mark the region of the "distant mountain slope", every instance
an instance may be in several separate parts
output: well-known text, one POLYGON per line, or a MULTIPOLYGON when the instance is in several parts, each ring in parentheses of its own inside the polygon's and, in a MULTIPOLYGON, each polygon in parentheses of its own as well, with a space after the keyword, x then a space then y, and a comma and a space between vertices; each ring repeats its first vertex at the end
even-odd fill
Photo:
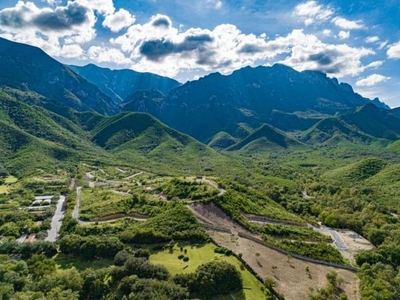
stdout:
POLYGON ((84 78, 98 86, 100 90, 114 100, 115 103, 120 103, 130 95, 137 91, 148 90, 157 90, 164 94, 168 94, 168 92, 174 88, 178 87, 181 84, 176 80, 150 73, 141 73, 129 69, 115 70, 111 70, 107 68, 102 68, 92 64, 81 67, 79 66, 68 66, 84 78))
POLYGON ((395 140, 399 139, 400 135, 400 118, 398 117, 389 110, 380 109, 371 103, 359 108, 352 113, 342 116, 342 119, 349 124, 356 126, 360 130, 375 137, 388 139, 389 140, 395 140))
POLYGON ((165 98, 164 94, 157 90, 145 90, 141 91, 136 91, 129 95, 120 105, 123 111, 134 111, 149 112, 153 112, 157 111, 165 98))
MULTIPOLYGON (((89 133, 81 126, 60 115, 41 107, 33 106, 17 100, 0 91, 0 162, 15 174, 23 174, 38 169, 48 169, 55 168, 62 163, 65 164, 85 158, 97 160, 106 159, 111 162, 111 156, 105 151, 99 147, 95 146, 89 139, 89 133)), ((85 121, 91 121, 88 117, 85 121)), ((74 113, 78 115, 81 113, 74 113)))
POLYGON ((219 132, 214 136, 208 144, 208 146, 209 146, 215 149, 225 149, 237 143, 238 141, 239 140, 233 137, 229 134, 225 132, 219 132))
POLYGON ((92 141, 112 153, 117 157, 122 160, 134 161, 139 164, 166 170, 180 170, 181 172, 188 169, 203 172, 205 168, 216 168, 230 166, 230 159, 218 153, 214 150, 188 136, 168 127, 148 114, 128 112, 105 118, 92 130, 92 141))
POLYGON ((343 183, 347 186, 353 184, 357 182, 362 181, 377 175, 380 172, 387 166, 387 162, 381 159, 377 158, 367 158, 357 162, 325 173, 324 177, 339 183, 343 183))
MULTIPOLYGON (((171 91, 167 97, 157 105, 151 102, 145 105, 130 106, 128 110, 145 111, 150 113, 172 127, 188 134, 204 142, 209 142, 213 136, 219 132, 224 131, 235 137, 234 133, 228 130, 234 124, 245 123, 256 129, 264 123, 270 123, 273 119, 275 124, 279 124, 279 120, 273 115, 276 110, 288 114, 287 119, 292 124, 280 124, 284 128, 296 129, 296 118, 289 118, 290 114, 301 112, 315 116, 332 115, 336 113, 344 113, 352 111, 356 107, 372 102, 354 92, 350 85, 340 83, 335 79, 328 78, 325 74, 315 71, 298 72, 287 66, 277 64, 271 67, 248 67, 238 70, 227 76, 215 73, 185 84, 171 91)), ((305 122, 304 129, 315 121, 305 122)), ((379 105, 379 101, 375 103, 379 105)))
POLYGON ((41 103, 51 101, 63 106, 75 109, 79 111, 86 111, 88 110, 97 111, 103 114, 112 114, 117 112, 118 108, 109 97, 103 94, 98 87, 88 81, 77 74, 67 67, 52 58, 38 48, 23 44, 12 42, 0 37, 0 87, 9 87, 24 91, 31 91, 43 96, 47 99, 41 99, 41 103))
POLYGON ((361 143, 366 144, 370 143, 374 138, 358 130, 345 122, 338 117, 330 117, 321 120, 306 131, 302 135, 301 141, 305 142, 309 144, 321 144, 336 145, 341 142, 345 141, 353 143, 361 143))
POLYGON ((231 151, 238 150, 249 152, 269 151, 279 149, 288 149, 289 147, 300 146, 306 146, 299 142, 287 136, 282 132, 280 132, 275 128, 269 125, 265 124, 256 130, 247 137, 234 145, 226 149, 231 151))

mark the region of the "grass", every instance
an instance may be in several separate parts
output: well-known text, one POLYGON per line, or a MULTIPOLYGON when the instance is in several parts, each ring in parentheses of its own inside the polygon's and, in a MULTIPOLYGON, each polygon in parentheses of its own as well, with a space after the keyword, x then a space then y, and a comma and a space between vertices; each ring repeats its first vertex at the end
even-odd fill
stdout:
POLYGON ((89 268, 95 269, 99 269, 103 268, 108 267, 114 264, 112 260, 102 259, 93 260, 88 261, 81 258, 63 254, 59 253, 61 254, 57 254, 52 258, 56 261, 57 269, 69 269, 73 267, 75 267, 78 271, 82 271, 89 268))
POLYGON ((0 194, 8 194, 9 192, 9 187, 6 185, 0 185, 0 194))
POLYGON ((9 194, 10 191, 9 186, 11 184, 13 184, 17 182, 18 180, 19 179, 13 176, 8 176, 4 181, 4 185, 0 185, 0 194, 9 194))
POLYGON ((226 261, 236 267, 241 273, 243 280, 243 285, 244 289, 230 295, 221 296, 214 298, 215 300, 232 299, 265 299, 265 294, 261 289, 263 285, 259 282, 255 276, 250 273, 246 268, 241 268, 242 264, 236 257, 219 254, 214 253, 215 245, 210 243, 202 245, 192 245, 184 244, 186 245, 175 244, 173 251, 163 250, 150 256, 151 263, 164 265, 169 271, 173 275, 181 273, 193 273, 200 265, 217 259, 218 260, 226 261), (178 259, 178 255, 183 254, 189 258, 188 263, 178 259), (187 250, 186 255, 180 251, 180 246, 182 246, 183 250, 187 250))
POLYGON ((82 189, 81 196, 81 206, 80 211, 81 217, 85 217, 90 220, 92 218, 96 217, 100 217, 120 212, 124 210, 123 200, 131 198, 127 196, 114 193, 108 190, 101 188, 89 189, 85 188, 87 189, 82 189))
POLYGON ((13 176, 9 176, 5 179, 5 183, 8 184, 12 184, 17 182, 18 180, 19 179, 13 176))

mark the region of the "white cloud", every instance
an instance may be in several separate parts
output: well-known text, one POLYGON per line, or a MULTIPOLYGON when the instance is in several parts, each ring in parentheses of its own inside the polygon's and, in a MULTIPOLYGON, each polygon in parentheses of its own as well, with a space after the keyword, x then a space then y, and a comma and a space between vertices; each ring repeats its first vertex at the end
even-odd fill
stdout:
POLYGON ((130 59, 125 56, 121 51, 115 48, 111 48, 98 46, 93 46, 88 49, 87 53, 87 57, 91 60, 92 60, 98 63, 113 63, 121 65, 129 65, 130 63, 130 59))
POLYGON ((390 42, 387 40, 382 42, 379 44, 379 45, 378 49, 381 50, 385 47, 386 47, 386 45, 390 42))
POLYGON ((376 68, 382 65, 383 63, 383 61, 376 61, 372 62, 366 66, 365 65, 365 69, 372 68, 376 68))
POLYGON ((286 37, 275 41, 280 43, 282 47, 286 47, 286 52, 290 55, 280 62, 282 63, 291 66, 298 70, 319 70, 331 75, 338 77, 351 76, 357 76, 367 68, 362 64, 361 59, 366 56, 374 54, 374 53, 371 49, 351 47, 345 44, 341 44, 337 45, 324 43, 313 35, 307 35, 301 30, 295 30, 286 37))
MULTIPOLYGON (((247 65, 271 64, 278 61, 300 70, 312 69, 320 70, 336 77, 357 76, 367 68, 373 68, 377 63, 364 66, 360 59, 375 53, 370 49, 350 46, 343 44, 337 45, 324 43, 314 35, 307 34, 302 30, 294 30, 287 35, 266 39, 266 34, 261 34, 257 36, 253 34, 244 34, 233 24, 222 24, 211 30, 198 28, 185 29, 178 27, 174 27, 170 19, 164 15, 153 16, 146 24, 134 24, 127 29, 126 33, 110 40, 111 44, 125 52, 132 61, 132 67, 139 71, 155 72, 166 76, 179 77, 183 74, 192 72, 203 73, 217 71, 226 74, 247 65), (282 55, 287 57, 282 59, 282 55)), ((348 37, 349 33, 343 31, 342 37, 348 37)), ((324 32, 331 35, 330 31, 324 32)))
POLYGON ((364 28, 364 25, 360 22, 362 21, 351 21, 346 19, 342 17, 336 17, 332 19, 332 22, 337 26, 343 29, 351 30, 354 29, 360 29, 364 28))
POLYGON ((397 43, 390 45, 387 51, 387 54, 388 58, 393 59, 400 59, 400 42, 397 42, 397 43))
POLYGON ((375 43, 379 41, 381 39, 377 36, 369 36, 371 37, 367 37, 365 40, 366 43, 375 43))
MULTIPOLYGON (((63 56, 63 52, 68 56, 72 55, 72 51, 67 51, 69 45, 73 45, 85 43, 94 39, 96 33, 94 26, 96 20, 93 11, 81 5, 77 2, 68 2, 66 6, 59 6, 52 8, 39 8, 32 2, 26 2, 20 1, 13 7, 7 8, 0 11, 0 28, 3 36, 14 41, 30 44, 41 48, 49 54, 56 57, 63 56), (65 45, 64 50, 61 45, 65 45)), ((77 48, 74 50, 79 52, 77 48)))
POLYGON ((105 19, 102 24, 104 27, 109 28, 112 32, 117 32, 126 27, 128 27, 134 23, 135 21, 135 16, 131 15, 128 11, 124 9, 119 10, 113 14, 107 15, 105 19))
POLYGON ((329 29, 324 29, 322 33, 323 33, 324 36, 331 36, 332 35, 332 31, 329 29))
POLYGON ((92 10, 105 15, 109 15, 114 13, 115 11, 115 6, 114 8, 113 0, 75 0, 75 2, 77 2, 84 6, 89 8, 92 10))
POLYGON ((296 6, 293 14, 296 16, 301 17, 304 21, 305 25, 310 25, 314 23, 317 23, 328 20, 334 13, 334 10, 328 7, 324 7, 324 6, 318 4, 317 1, 307 1, 296 6))
POLYGON ((342 39, 346 39, 350 37, 350 32, 348 31, 341 31, 338 33, 338 37, 342 39))
POLYGON ((385 82, 391 79, 392 78, 388 77, 378 74, 373 74, 365 78, 363 78, 357 81, 356 84, 358 86, 368 87, 373 86, 379 83, 384 82, 385 82))
POLYGON ((72 45, 63 45, 60 50, 60 52, 58 56, 61 56, 67 58, 79 58, 83 56, 84 52, 80 45, 76 44, 72 45))

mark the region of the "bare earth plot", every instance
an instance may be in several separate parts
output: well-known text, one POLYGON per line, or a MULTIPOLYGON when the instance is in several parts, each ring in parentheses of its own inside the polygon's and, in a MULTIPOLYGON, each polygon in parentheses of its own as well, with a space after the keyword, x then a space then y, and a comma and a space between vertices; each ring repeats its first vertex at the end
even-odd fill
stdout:
POLYGON ((370 250, 375 248, 370 242, 355 232, 350 230, 339 229, 341 230, 337 230, 337 232, 341 237, 347 245, 350 253, 350 257, 345 257, 353 261, 354 259, 354 255, 362 251, 366 250, 370 250))
POLYGON ((241 253, 243 258, 254 270, 257 274, 263 278, 268 277, 273 277, 277 283, 276 291, 283 295, 288 300, 308 299, 309 292, 309 288, 323 288, 327 285, 326 274, 330 271, 335 271, 344 281, 341 287, 346 293, 349 299, 357 300, 360 299, 358 284, 359 284, 356 274, 350 271, 322 265, 308 262, 293 258, 288 259, 287 256, 269 248, 247 239, 239 237, 236 233, 241 232, 251 234, 238 224, 234 222, 221 210, 213 204, 200 204, 188 206, 211 237, 219 244, 233 251, 238 254, 241 253), (223 232, 218 228, 230 230, 231 233, 223 232), (211 226, 215 226, 217 230, 211 228, 211 226), (305 271, 308 266, 309 272, 305 271))

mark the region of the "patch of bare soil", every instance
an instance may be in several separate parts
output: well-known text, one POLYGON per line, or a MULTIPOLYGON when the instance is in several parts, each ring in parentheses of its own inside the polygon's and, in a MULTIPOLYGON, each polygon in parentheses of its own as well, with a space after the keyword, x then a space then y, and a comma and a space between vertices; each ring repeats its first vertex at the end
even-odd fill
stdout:
POLYGON ((352 255, 353 255, 362 251, 367 250, 373 249, 375 248, 370 242, 360 235, 353 231, 340 229, 336 232, 340 235, 347 245, 352 255))
POLYGON ((275 290, 284 296, 288 300, 308 299, 309 289, 323 288, 327 285, 326 274, 330 271, 335 271, 339 277, 343 279, 342 287, 349 299, 357 300, 360 299, 359 290, 359 283, 356 274, 350 271, 308 262, 289 257, 283 254, 248 239, 239 237, 236 233, 241 232, 249 234, 249 232, 238 224, 234 222, 221 210, 212 203, 208 204, 200 204, 188 206, 192 211, 200 224, 205 224, 204 228, 213 239, 219 244, 231 250, 237 254, 241 253, 243 258, 259 276, 263 278, 268 277, 274 278, 277 283, 275 290), (231 233, 223 232, 217 228, 222 228, 229 229, 231 233), (213 230, 212 226, 215 226, 217 230, 213 230))

